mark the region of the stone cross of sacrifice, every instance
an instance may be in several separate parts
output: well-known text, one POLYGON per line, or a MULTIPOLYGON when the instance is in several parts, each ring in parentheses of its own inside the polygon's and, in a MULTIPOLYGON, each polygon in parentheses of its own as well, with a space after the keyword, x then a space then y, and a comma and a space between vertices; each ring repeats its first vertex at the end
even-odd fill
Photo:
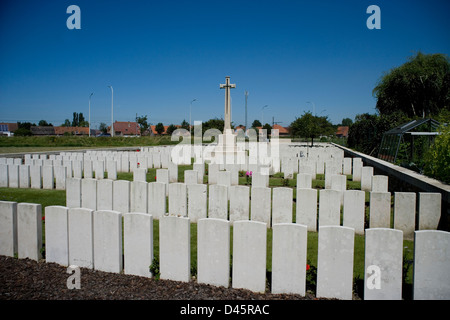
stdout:
POLYGON ((220 84, 220 89, 225 89, 225 109, 224 130, 224 134, 227 129, 231 129, 231 102, 230 89, 235 88, 236 88, 236 84, 230 84, 230 77, 226 75, 226 83, 224 84, 220 84))

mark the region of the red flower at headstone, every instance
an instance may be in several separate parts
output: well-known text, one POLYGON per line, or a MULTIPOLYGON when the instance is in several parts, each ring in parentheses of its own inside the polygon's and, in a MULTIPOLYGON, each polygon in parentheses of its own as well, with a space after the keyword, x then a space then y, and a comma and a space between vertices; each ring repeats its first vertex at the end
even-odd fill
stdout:
POLYGON ((42 216, 42 221, 45 221, 45 216, 42 216))
POLYGON ((307 272, 310 268, 310 265, 308 263, 306 266, 306 267, 307 272))

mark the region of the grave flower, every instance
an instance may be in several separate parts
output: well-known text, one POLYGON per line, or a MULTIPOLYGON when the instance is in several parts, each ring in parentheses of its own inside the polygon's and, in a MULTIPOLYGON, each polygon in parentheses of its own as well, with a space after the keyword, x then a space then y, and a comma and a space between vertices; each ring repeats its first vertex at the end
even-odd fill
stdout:
POLYGON ((252 171, 247 171, 246 174, 247 185, 251 184, 252 171))
POLYGON ((45 221, 45 216, 42 216, 42 221, 45 221))

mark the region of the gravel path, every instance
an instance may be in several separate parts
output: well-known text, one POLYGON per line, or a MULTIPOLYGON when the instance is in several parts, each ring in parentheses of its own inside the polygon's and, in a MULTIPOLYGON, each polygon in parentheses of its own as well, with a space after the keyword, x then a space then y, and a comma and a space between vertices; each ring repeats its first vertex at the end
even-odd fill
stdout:
POLYGON ((67 280, 70 275, 66 272, 67 268, 54 263, 47 263, 43 260, 38 262, 27 259, 19 259, 0 256, 0 300, 314 300, 315 296, 308 293, 305 297, 298 295, 277 294, 265 293, 256 293, 246 290, 211 286, 197 283, 194 279, 188 283, 173 281, 163 280, 120 274, 110 273, 81 268, 81 289, 67 289, 67 280))

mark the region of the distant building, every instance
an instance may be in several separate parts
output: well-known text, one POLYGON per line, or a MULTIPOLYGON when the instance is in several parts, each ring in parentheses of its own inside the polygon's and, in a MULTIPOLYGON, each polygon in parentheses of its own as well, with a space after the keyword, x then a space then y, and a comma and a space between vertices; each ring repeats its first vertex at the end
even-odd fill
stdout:
POLYGON ((339 138, 346 138, 348 137, 349 127, 347 126, 339 126, 337 130, 336 135, 339 138))
MULTIPOLYGON (((137 136, 141 134, 140 131, 140 127, 138 123, 129 121, 123 122, 118 121, 114 122, 114 136, 137 136)), ((111 130, 110 125, 107 129, 107 131, 109 134, 111 130)))
POLYGON ((51 136, 55 135, 55 128, 52 126, 31 126, 30 129, 32 135, 37 136, 51 136))
POLYGON ((89 135, 89 127, 72 127, 56 126, 58 127, 54 127, 55 133, 57 136, 61 136, 67 133, 74 135, 89 135))
POLYGON ((288 128, 284 127, 280 126, 282 125, 274 124, 272 128, 273 129, 278 129, 279 133, 279 136, 289 136, 289 132, 288 128))
MULTIPOLYGON (((285 127, 283 127, 277 124, 276 124, 274 125, 273 125, 272 129, 277 129, 279 137, 288 136, 289 136, 289 129, 285 127)), ((263 127, 256 127, 256 128, 260 136, 262 133, 262 131, 261 131, 263 127)))
POLYGON ((11 136, 13 135, 14 131, 16 131, 18 128, 18 123, 0 123, 0 135, 11 136))
MULTIPOLYGON (((156 125, 151 125, 149 129, 150 133, 151 136, 158 135, 157 131, 156 130, 156 125)), ((164 132, 163 130, 162 135, 166 135, 167 134, 167 130, 169 126, 164 126, 164 132)))

